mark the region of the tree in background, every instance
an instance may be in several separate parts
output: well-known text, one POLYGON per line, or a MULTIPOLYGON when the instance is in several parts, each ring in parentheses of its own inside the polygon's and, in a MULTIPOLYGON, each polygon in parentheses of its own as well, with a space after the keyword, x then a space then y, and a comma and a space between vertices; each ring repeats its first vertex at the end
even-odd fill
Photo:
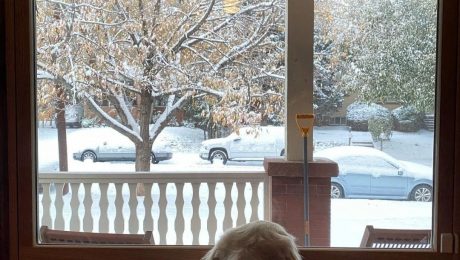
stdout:
MULTIPOLYGON (((257 121, 265 111, 258 111, 236 120, 231 119, 248 110, 247 91, 243 84, 250 76, 251 97, 262 96, 267 103, 272 101, 256 82, 259 78, 282 78, 282 67, 273 66, 284 54, 284 50, 279 48, 280 42, 272 40, 272 36, 284 22, 284 4, 276 0, 245 4, 235 14, 224 13, 222 2, 213 0, 171 1, 105 1, 99 0, 74 2, 70 1, 45 0, 37 2, 37 52, 38 78, 60 84, 68 89, 75 89, 80 98, 84 98, 105 123, 131 140, 136 148, 136 171, 149 171, 152 144, 174 114, 175 110, 183 106, 189 98, 205 95, 215 97, 213 120, 232 125, 257 121), (116 110, 115 116, 105 112, 97 100, 108 99, 116 110), (165 110, 153 119, 153 107, 160 101, 165 103, 165 110), (65 62, 54 62, 62 58, 65 62)), ((260 107, 270 109, 271 104, 260 107)), ((268 96, 280 96, 276 92, 268 96)))
POLYGON ((314 36, 314 94, 313 92, 314 111, 318 119, 323 115, 329 115, 337 111, 342 105, 344 94, 344 89, 339 87, 340 78, 343 64, 347 57, 345 47, 348 40, 343 31, 338 30, 340 21, 337 17, 337 13, 341 4, 335 1, 325 0, 315 0, 315 13, 314 36))
POLYGON ((357 0, 359 1, 348 1, 340 11, 341 30, 355 37, 348 47, 350 59, 346 61, 342 85, 347 89, 358 94, 361 100, 372 102, 398 101, 404 105, 412 105, 422 112, 430 112, 434 111, 435 93, 435 86, 437 1, 431 0, 395 0, 373 1, 357 0))

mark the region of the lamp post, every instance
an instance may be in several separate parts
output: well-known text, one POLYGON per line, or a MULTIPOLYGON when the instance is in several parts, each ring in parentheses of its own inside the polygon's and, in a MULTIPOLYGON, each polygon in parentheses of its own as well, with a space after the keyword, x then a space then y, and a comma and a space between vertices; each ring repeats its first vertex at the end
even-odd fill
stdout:
POLYGON ((351 145, 352 134, 352 130, 351 126, 348 126, 348 132, 349 130, 348 137, 348 143, 350 147, 351 145))
POLYGON ((385 134, 383 131, 382 134, 381 132, 379 136, 380 142, 380 150, 383 151, 383 139, 385 138, 385 134))
POLYGON ((308 184, 309 179, 308 170, 308 140, 309 132, 313 125, 314 118, 314 114, 296 114, 296 122, 299 129, 302 135, 304 144, 303 150, 304 170, 303 180, 304 186, 304 235, 305 233, 304 243, 305 247, 310 245, 309 233, 310 235, 309 216, 309 188, 308 184))

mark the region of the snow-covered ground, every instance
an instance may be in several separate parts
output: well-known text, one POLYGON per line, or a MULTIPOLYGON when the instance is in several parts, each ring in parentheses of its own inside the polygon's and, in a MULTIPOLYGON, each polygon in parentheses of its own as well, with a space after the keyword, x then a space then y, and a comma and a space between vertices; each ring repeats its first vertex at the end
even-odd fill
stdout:
MULTIPOLYGON (((230 162, 226 165, 214 165, 198 157, 200 145, 203 140, 203 130, 184 127, 167 127, 158 137, 155 145, 166 144, 173 152, 173 158, 156 165, 151 165, 151 170, 158 170, 177 169, 178 165, 186 169, 207 169, 211 167, 221 170, 255 169, 260 170, 262 166, 262 161, 244 162, 230 162)), ((134 162, 99 162, 89 164, 74 160, 71 153, 105 140, 128 139, 112 129, 107 127, 95 128, 67 129, 69 171, 134 171, 134 162)), ((415 133, 393 132, 391 140, 383 142, 383 151, 400 160, 415 162, 429 166, 433 165, 433 132, 422 130, 415 133)), ((38 147, 39 167, 40 171, 58 171, 58 157, 57 134, 55 128, 38 128, 38 147)), ((342 126, 328 126, 326 127, 315 127, 314 134, 315 150, 341 145, 348 145, 349 135, 347 128, 342 126)), ((371 141, 370 133, 352 131, 352 141, 371 141)), ((376 143, 378 149, 380 144, 376 143)))
MULTIPOLYGON (((338 247, 359 246, 365 225, 374 225, 374 227, 427 229, 431 227, 432 219, 432 203, 405 201, 371 200, 357 199, 339 199, 332 200, 331 217, 331 246, 338 247)), ((167 143, 173 152, 173 159, 150 165, 152 171, 175 170, 182 168, 189 170, 258 170, 262 169, 262 162, 230 162, 226 165, 220 165, 212 164, 199 158, 198 153, 203 136, 203 130, 183 127, 167 127, 160 135, 157 140, 158 143, 167 143)), ((69 164, 69 171, 134 171, 134 162, 81 162, 72 159, 72 153, 82 148, 95 143, 99 143, 105 138, 116 139, 125 138, 110 128, 83 128, 81 129, 67 129, 67 133, 69 164)), ((419 163, 429 166, 433 165, 433 132, 422 130, 415 133, 394 132, 390 141, 383 141, 383 151, 398 159, 419 163)), ((56 133, 56 128, 38 128, 38 155, 40 172, 50 172, 58 170, 58 153, 56 133)), ((348 145, 349 139, 349 134, 346 127, 315 127, 314 134, 315 149, 320 150, 328 147, 340 145, 348 145)), ((369 132, 358 132, 352 131, 352 141, 371 141, 369 132)))

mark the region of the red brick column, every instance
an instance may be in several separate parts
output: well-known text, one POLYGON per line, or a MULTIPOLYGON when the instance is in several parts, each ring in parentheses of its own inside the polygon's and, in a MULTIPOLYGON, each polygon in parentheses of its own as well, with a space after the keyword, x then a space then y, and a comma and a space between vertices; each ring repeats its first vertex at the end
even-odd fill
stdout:
MULTIPOLYGON (((279 157, 275 158, 265 158, 264 163, 265 170, 271 178, 271 220, 284 226, 290 234, 294 235, 297 239, 297 243, 302 247, 304 240, 303 191, 303 162, 297 162, 287 161, 282 158, 279 157)), ((310 200, 309 204, 310 238, 310 246, 325 247, 330 247, 330 209, 331 205, 330 196, 330 178, 338 175, 338 167, 336 163, 330 160, 321 158, 315 158, 313 162, 309 162, 309 196, 310 200)))

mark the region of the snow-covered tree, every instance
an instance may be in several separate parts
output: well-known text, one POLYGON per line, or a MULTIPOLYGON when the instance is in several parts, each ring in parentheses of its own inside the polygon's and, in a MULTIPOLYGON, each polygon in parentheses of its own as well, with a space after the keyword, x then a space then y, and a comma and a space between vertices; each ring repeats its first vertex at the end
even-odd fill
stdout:
POLYGON ((373 1, 355 0, 346 2, 342 14, 343 19, 342 30, 355 37, 348 47, 350 58, 344 78, 343 85, 352 91, 359 94, 360 99, 370 102, 398 101, 405 105, 415 106, 419 111, 432 111, 434 107, 436 51, 436 42, 437 0, 393 0, 373 1))
POLYGON ((282 109, 282 81, 284 70, 282 41, 275 39, 284 26, 284 3, 278 0, 252 1, 242 4, 235 13, 225 13, 222 1, 208 0, 177 1, 171 0, 144 1, 94 0, 68 1, 64 0, 37 0, 37 78, 60 84, 68 90, 72 89, 87 102, 105 123, 130 139, 136 147, 136 171, 150 171, 151 149, 154 141, 173 115, 175 110, 184 105, 189 98, 206 95, 215 99, 214 120, 229 124, 248 123, 259 120, 263 114, 282 109), (115 115, 106 113, 97 101, 107 98, 117 111, 115 115), (165 102, 165 111, 153 118, 153 108, 157 102, 165 102), (258 98, 262 104, 255 113, 245 113, 252 109, 253 100, 258 98), (263 91, 264 86, 269 86, 274 90, 263 91))
POLYGON ((342 103, 344 94, 342 89, 338 87, 338 81, 340 80, 341 62, 346 56, 342 54, 342 50, 343 41, 340 40, 340 31, 336 31, 336 25, 338 21, 335 14, 337 5, 336 1, 332 0, 315 0, 314 46, 314 92, 313 98, 315 115, 327 115, 336 112, 340 107, 342 103))

